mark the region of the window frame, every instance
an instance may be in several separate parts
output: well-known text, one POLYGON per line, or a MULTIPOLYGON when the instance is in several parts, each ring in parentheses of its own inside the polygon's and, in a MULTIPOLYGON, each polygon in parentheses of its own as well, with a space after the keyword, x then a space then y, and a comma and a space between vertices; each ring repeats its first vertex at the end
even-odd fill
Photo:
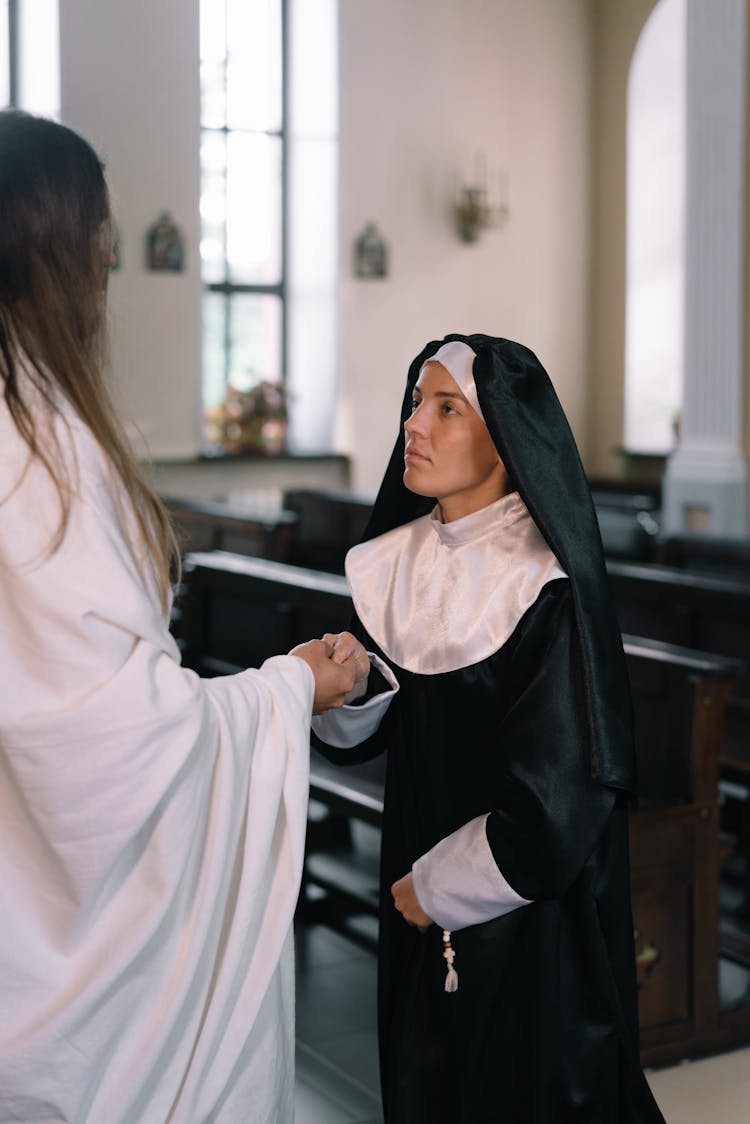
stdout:
POLYGON ((8 107, 17 107, 18 101, 18 0, 7 0, 7 33, 8 55, 8 107))
MULTIPOLYGON (((205 127, 202 120, 202 95, 200 133, 201 141, 206 134, 222 135, 225 139, 232 133, 278 137, 281 145, 280 208, 281 217, 280 238, 280 278, 277 283, 251 284, 228 281, 212 282, 201 279, 201 295, 218 294, 224 298, 224 387, 229 387, 232 330, 231 299, 234 295, 276 296, 280 303, 279 329, 280 333, 279 347, 280 367, 277 378, 283 387, 287 382, 288 366, 289 229, 288 209, 289 199, 289 8, 288 0, 279 0, 281 27, 281 120, 279 130, 255 130, 233 129, 225 123, 222 127, 205 127)), ((206 411, 203 365, 201 365, 201 398, 203 419, 206 411)), ((227 262, 226 229, 225 224, 223 255, 225 278, 228 273, 227 262)), ((201 192, 203 181, 203 170, 201 166, 201 192)), ((203 4, 213 0, 201 0, 203 4)))

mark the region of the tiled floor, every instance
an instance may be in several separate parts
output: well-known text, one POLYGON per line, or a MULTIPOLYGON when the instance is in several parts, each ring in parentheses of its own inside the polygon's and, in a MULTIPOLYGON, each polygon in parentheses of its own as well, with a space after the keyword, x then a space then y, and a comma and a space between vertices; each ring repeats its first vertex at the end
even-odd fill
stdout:
MULTIPOLYGON (((319 924, 297 924, 297 1111, 295 1124, 382 1124, 378 1087, 375 1018, 375 959, 373 953, 319 924)), ((750 1124, 750 1049, 650 1072, 648 1078, 668 1124, 750 1124)))
POLYGON ((750 1120, 750 1048, 714 1057, 685 1063, 648 1074, 651 1087, 668 1124, 747 1124, 750 1120))
POLYGON ((298 923, 296 931, 297 977, 297 1107, 295 1124, 381 1124, 376 1035, 375 961, 373 953, 360 948, 350 940, 318 924, 298 923))

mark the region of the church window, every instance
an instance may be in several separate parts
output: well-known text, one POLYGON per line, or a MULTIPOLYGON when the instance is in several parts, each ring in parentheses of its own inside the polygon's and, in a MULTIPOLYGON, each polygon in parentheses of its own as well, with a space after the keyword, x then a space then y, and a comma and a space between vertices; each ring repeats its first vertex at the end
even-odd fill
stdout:
POLYGON ((201 266, 203 286, 203 402, 207 411, 224 401, 228 387, 247 391, 261 381, 281 381, 285 373, 286 223, 287 137, 284 69, 286 6, 283 0, 202 0, 200 16, 201 125, 201 266))
POLYGON ((682 395, 684 304, 685 140, 686 0, 659 0, 644 27, 632 58, 627 95, 627 163, 625 405, 624 447, 630 452, 667 453, 674 446, 682 395))

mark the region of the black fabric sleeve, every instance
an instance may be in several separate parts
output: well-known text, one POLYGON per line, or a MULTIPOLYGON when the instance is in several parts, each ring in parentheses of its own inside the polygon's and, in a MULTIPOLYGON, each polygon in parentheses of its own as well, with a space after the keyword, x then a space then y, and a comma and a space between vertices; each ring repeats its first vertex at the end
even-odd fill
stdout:
POLYGON ((511 674, 514 699, 499 729, 504 766, 502 803, 488 815, 486 828, 488 841, 499 870, 517 893, 530 900, 560 898, 577 877, 600 839, 615 802, 615 793, 592 778, 585 713, 582 668, 576 637, 571 591, 561 583, 562 592, 557 597, 541 596, 538 604, 530 611, 513 656, 511 674))

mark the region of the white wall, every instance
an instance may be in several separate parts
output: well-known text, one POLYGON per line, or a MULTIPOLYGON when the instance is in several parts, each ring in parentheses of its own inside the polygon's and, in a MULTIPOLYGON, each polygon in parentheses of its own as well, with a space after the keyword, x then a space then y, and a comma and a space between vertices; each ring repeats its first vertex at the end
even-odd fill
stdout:
POLYGON ((354 487, 363 492, 375 490, 393 443, 407 364, 428 340, 452 331, 480 331, 518 339, 534 349, 549 371, 580 441, 586 432, 590 104, 588 6, 585 0, 378 0, 343 0, 340 6, 340 121, 342 438, 355 455, 354 487), (511 213, 507 227, 485 233, 476 244, 460 244, 451 226, 450 203, 454 173, 473 170, 477 150, 508 173, 511 213), (351 244, 368 220, 376 221, 391 247, 391 276, 385 281, 359 281, 351 275, 351 244))
MULTIPOLYGON (((337 446, 354 457, 353 487, 374 492, 392 444, 407 363, 428 339, 453 331, 481 331, 516 338, 534 348, 550 372, 580 440, 585 432, 589 182, 589 0, 340 0, 340 403, 337 446), (455 173, 472 170, 478 149, 509 176, 511 218, 506 228, 489 232, 475 245, 460 244, 453 230, 450 206, 455 173), (351 275, 351 243, 370 218, 379 224, 391 245, 391 275, 386 281, 357 281, 351 275)), ((90 0, 60 0, 62 119, 88 136, 105 158, 122 235, 123 267, 111 282, 115 373, 126 403, 157 458, 188 457, 197 452, 199 407, 198 135, 199 129, 198 0, 130 0, 126 5, 90 0), (144 230, 168 207, 187 237, 187 270, 183 275, 148 274, 143 267, 144 230)))
POLYGON ((110 299, 114 376, 126 410, 140 429, 153 456, 188 457, 198 452, 200 355, 200 285, 198 251, 199 133, 198 0, 129 0, 126 4, 97 0, 60 0, 61 82, 61 119, 92 141, 106 163, 113 207, 122 237, 122 269, 112 274, 110 299), (186 271, 181 274, 147 272, 144 265, 145 230, 167 209, 184 234, 187 250, 186 271))

